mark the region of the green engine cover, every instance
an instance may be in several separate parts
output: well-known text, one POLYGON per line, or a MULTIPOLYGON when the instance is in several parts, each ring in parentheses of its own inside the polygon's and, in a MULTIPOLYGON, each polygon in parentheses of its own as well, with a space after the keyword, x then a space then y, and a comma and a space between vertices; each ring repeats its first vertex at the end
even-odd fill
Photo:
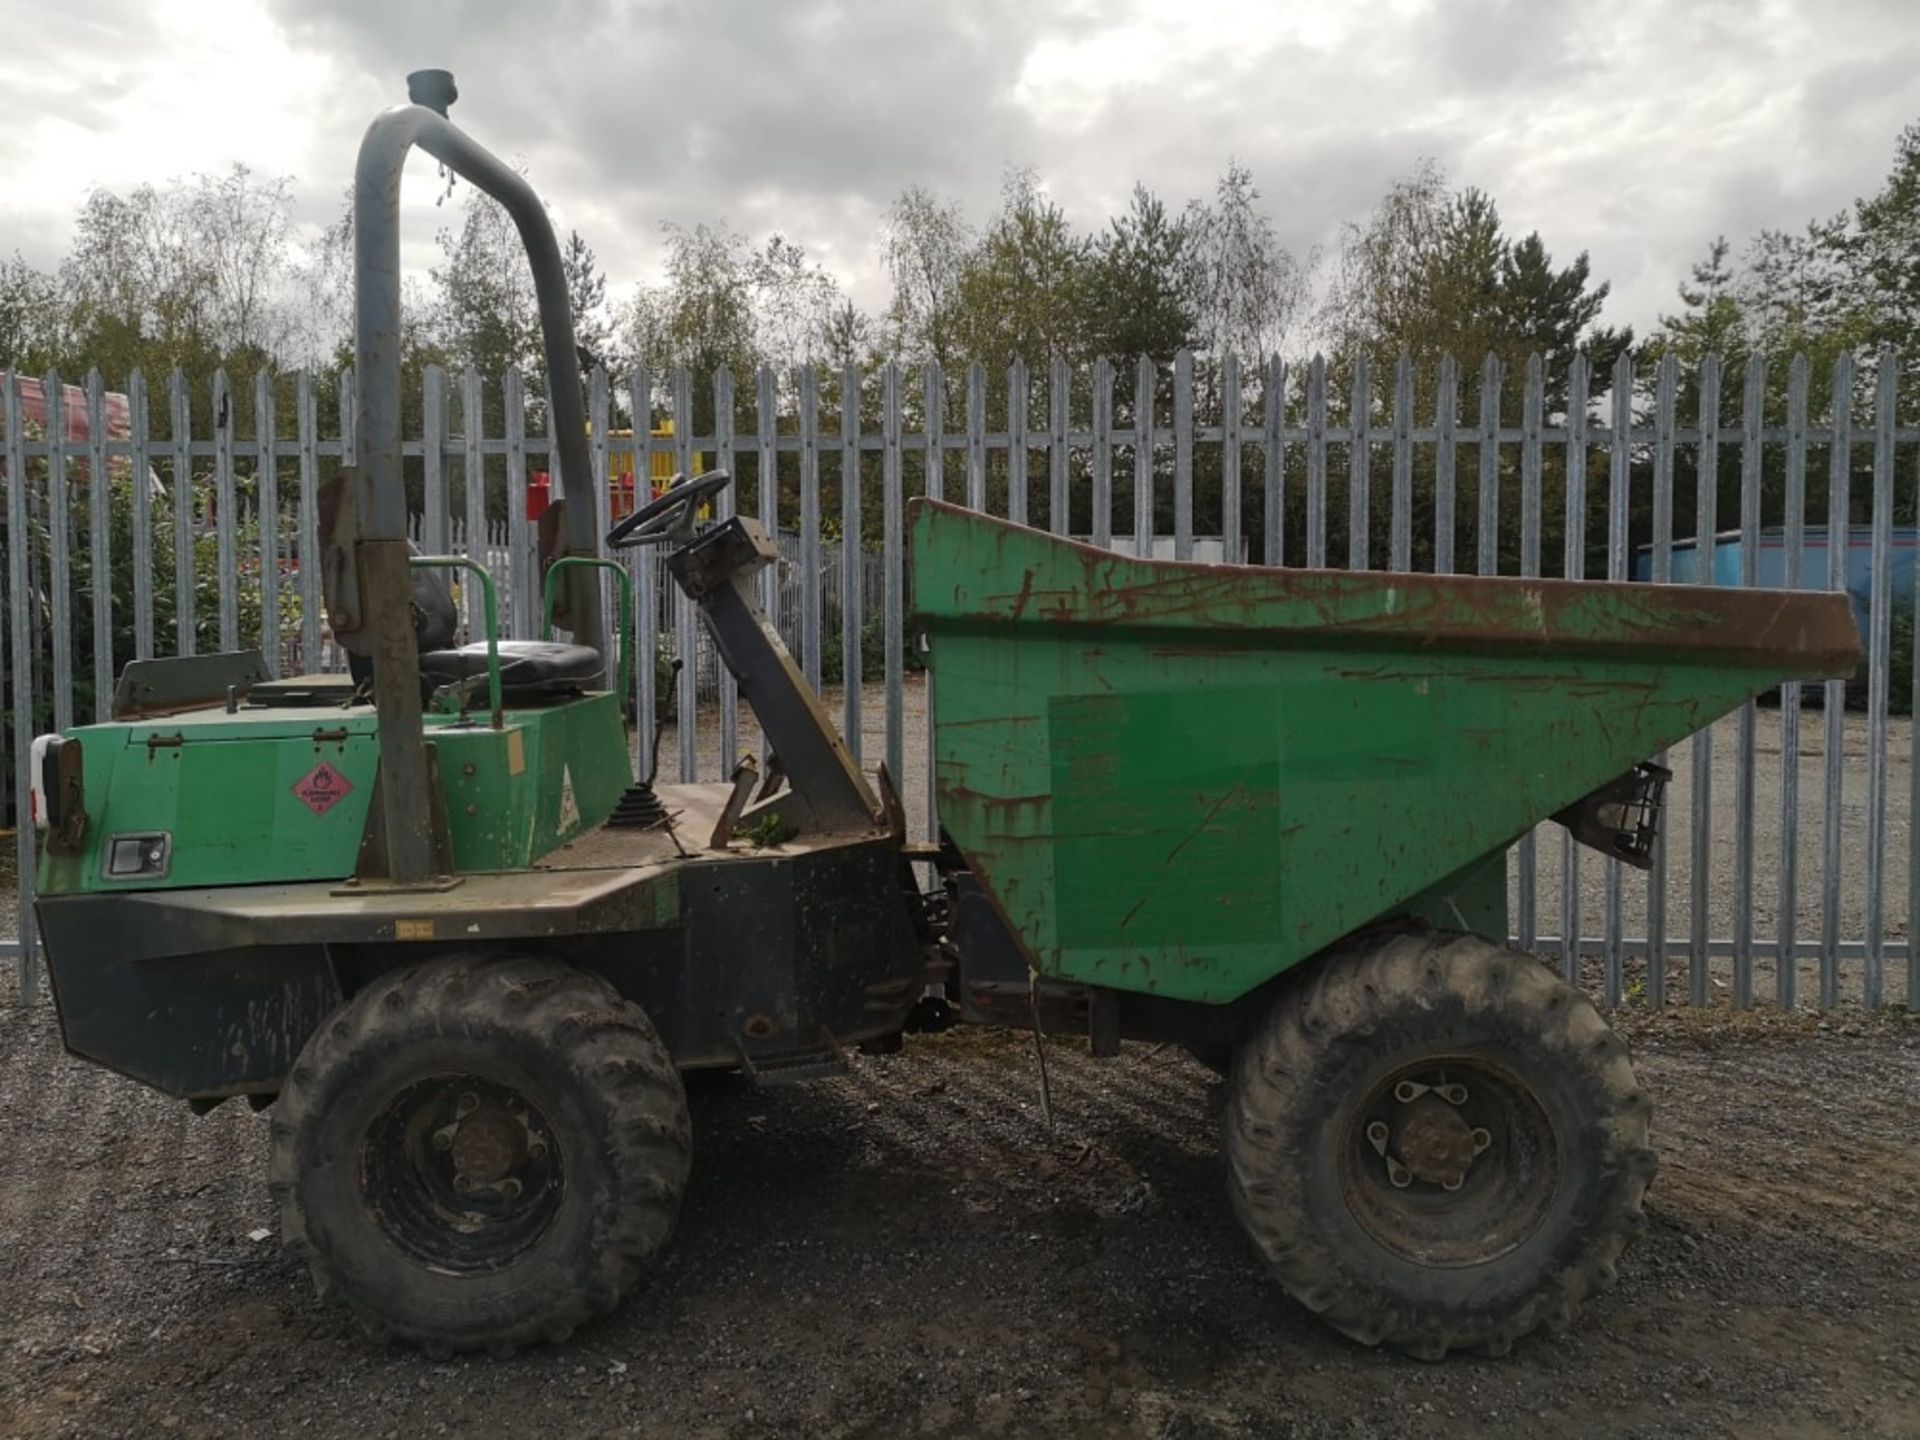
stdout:
POLYGON ((1369 922, 1405 909, 1432 913, 1433 887, 1453 876, 1486 912, 1485 866, 1526 830, 1770 685, 1851 674, 1859 653, 1845 596, 1520 580, 1182 565, 1136 561, 936 502, 917 501, 911 515, 911 600, 937 682, 934 739, 939 816, 1041 975, 1189 1000, 1227 1002, 1369 922))
MULTIPOLYGON (((344 878, 353 873, 375 788, 379 756, 373 711, 367 707, 268 706, 196 710, 162 718, 79 727, 68 734, 82 746, 88 828, 82 854, 42 856, 39 884, 41 894, 237 885, 344 878), (114 841, 145 835, 165 838, 166 872, 113 879, 109 863, 114 841)), ((542 708, 508 710, 503 728, 430 713, 425 738, 435 751, 457 871, 518 870, 607 817, 633 775, 617 696, 596 694, 542 708)))

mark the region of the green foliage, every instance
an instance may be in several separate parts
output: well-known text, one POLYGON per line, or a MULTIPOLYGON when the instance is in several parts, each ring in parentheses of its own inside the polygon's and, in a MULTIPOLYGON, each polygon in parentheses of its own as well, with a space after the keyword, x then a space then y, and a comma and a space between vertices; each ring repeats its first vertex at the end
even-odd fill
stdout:
POLYGON ((793 838, 799 833, 796 828, 783 822, 777 812, 769 811, 752 824, 736 827, 734 834, 757 848, 766 848, 780 845, 793 838))
POLYGON ((1197 248, 1195 234, 1186 219, 1170 216, 1163 202, 1143 186, 1135 185, 1127 213, 1112 220, 1108 232, 1092 245, 1086 291, 1088 343, 1093 354, 1114 357, 1149 356, 1162 365, 1171 364, 1175 353, 1196 343, 1199 327, 1192 278, 1197 248))
POLYGON ((1463 368, 1462 398, 1471 414, 1478 403, 1476 376, 1482 357, 1495 355, 1503 367, 1502 414, 1515 419, 1521 414, 1526 363, 1536 353, 1543 361, 1543 413, 1550 417, 1565 410, 1568 374, 1575 354, 1586 353, 1593 371, 1603 377, 1633 336, 1593 324, 1609 292, 1608 284, 1593 284, 1586 253, 1558 269, 1537 231, 1515 241, 1504 233, 1493 197, 1477 189, 1452 190, 1439 166, 1429 161, 1394 184, 1366 223, 1348 226, 1323 321, 1343 361, 1365 355, 1376 377, 1387 377, 1403 353, 1417 363, 1416 414, 1431 414, 1440 357, 1451 354, 1463 368))
POLYGON ((1855 308, 1863 313, 1865 334, 1872 342, 1888 344, 1911 354, 1920 346, 1920 121, 1905 128, 1896 143, 1893 167, 1880 193, 1856 202, 1850 234, 1844 230, 1833 240, 1850 263, 1855 308))
POLYGON ((1085 322, 1090 246, 1071 227, 1063 211, 1041 191, 1033 170, 1011 171, 1003 188, 1002 208, 976 247, 963 262, 959 278, 956 335, 965 356, 1000 372, 1019 359, 1039 364, 1056 354, 1077 358, 1087 351, 1088 330, 1085 322))
MULTIPOLYGON (((96 713, 94 610, 98 558, 90 541, 92 491, 86 484, 72 487, 68 526, 67 630, 72 643, 73 713, 77 720, 90 720, 96 713)), ((117 680, 120 669, 137 655, 136 606, 138 574, 134 543, 135 493, 131 477, 116 476, 109 488, 109 566, 106 573, 112 624, 109 673, 117 680)), ((180 602, 176 562, 178 533, 170 497, 160 493, 150 498, 151 541, 147 577, 153 599, 153 654, 178 654, 180 602)), ((52 528, 43 502, 36 506, 24 530, 30 549, 30 567, 37 580, 31 600, 39 609, 35 730, 53 728, 53 647, 52 528)), ((192 556, 191 612, 194 650, 205 653, 223 649, 219 619, 222 576, 217 535, 210 532, 187 536, 192 556)), ((233 587, 239 642, 243 648, 262 644, 261 596, 257 573, 226 577, 233 587)), ((295 586, 283 582, 278 592, 280 630, 283 636, 298 628, 300 600, 295 586)), ((257 554, 259 539, 256 521, 235 524, 235 555, 257 554)), ((34 487, 44 496, 44 480, 34 487)))
MULTIPOLYGON (((1889 709, 1892 714, 1912 714, 1913 705, 1915 621, 1911 608, 1901 605, 1896 608, 1890 619, 1889 709)), ((1867 683, 1864 670, 1852 684, 1862 687, 1867 683)))
MULTIPOLYGON (((860 666, 863 684, 879 683, 885 673, 886 624, 884 615, 870 614, 864 618, 861 629, 860 666)), ((824 626, 821 637, 821 679, 823 684, 842 684, 846 677, 845 650, 839 627, 833 626, 830 634, 824 626)), ((904 672, 924 670, 924 662, 911 644, 911 634, 902 634, 902 661, 904 672)))

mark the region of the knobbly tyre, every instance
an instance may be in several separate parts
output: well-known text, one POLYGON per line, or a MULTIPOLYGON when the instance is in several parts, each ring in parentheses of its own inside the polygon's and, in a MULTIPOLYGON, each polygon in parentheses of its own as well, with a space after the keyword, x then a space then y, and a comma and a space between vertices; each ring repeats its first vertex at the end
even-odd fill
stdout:
POLYGON ((255 653, 135 662, 121 676, 111 721, 36 741, 36 817, 44 832, 37 912, 69 1050, 203 1108, 240 1095, 271 1114, 270 1178, 285 1243, 370 1331, 444 1352, 556 1342, 621 1301, 669 1240, 693 1158, 682 1071, 733 1070, 764 1086, 839 1071, 850 1048, 893 1049, 910 1026, 956 1022, 1033 1027, 1113 1056, 1127 1039, 1177 1043, 1230 1077, 1224 1125, 1230 1200, 1284 1288, 1349 1336, 1435 1358, 1456 1347, 1499 1352, 1610 1283, 1655 1169, 1648 1104, 1622 1042, 1583 995, 1506 942, 1506 847, 1548 816, 1621 861, 1646 863, 1665 775, 1646 758, 1777 682, 1848 676, 1858 652, 1845 596, 1161 564, 1124 558, 932 501, 910 507, 911 596, 917 640, 937 678, 938 845, 911 845, 890 776, 861 772, 752 596, 774 547, 752 519, 697 523, 726 474, 687 481, 617 525, 605 547, 658 544, 759 721, 774 758, 716 785, 655 785, 635 776, 620 704, 632 690, 633 635, 608 636, 597 594, 609 571, 633 614, 625 567, 605 556, 589 504, 561 498, 541 523, 545 613, 571 642, 500 640, 488 575, 460 559, 410 554, 400 464, 398 193, 402 163, 415 144, 504 203, 536 276, 562 475, 592 475, 559 249, 534 191, 447 120, 452 77, 425 71, 365 135, 355 178, 358 453, 325 488, 318 525, 331 626, 370 676, 270 677, 255 653), (457 648, 440 572, 465 564, 482 591, 486 639, 457 648))

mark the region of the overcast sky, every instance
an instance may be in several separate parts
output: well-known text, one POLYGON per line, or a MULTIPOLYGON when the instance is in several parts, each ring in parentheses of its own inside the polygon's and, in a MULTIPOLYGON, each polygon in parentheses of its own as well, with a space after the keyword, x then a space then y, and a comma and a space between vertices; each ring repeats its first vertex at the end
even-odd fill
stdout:
MULTIPOLYGON (((464 94, 453 117, 494 151, 523 162, 562 226, 583 231, 617 291, 657 277, 660 221, 725 221, 756 235, 777 227, 804 244, 870 309, 885 303, 877 234, 887 202, 911 183, 952 195, 984 218, 1008 165, 1030 165, 1079 226, 1097 230, 1139 179, 1174 203, 1205 193, 1230 157, 1249 165, 1282 237, 1297 254, 1327 248, 1424 154, 1496 197, 1510 233, 1538 229, 1561 262, 1585 248, 1614 291, 1606 319, 1643 328, 1671 304, 1674 284, 1718 232, 1741 242, 1759 227, 1796 227, 1879 187, 1899 128, 1920 117, 1920 0, 1265 0, 975 0, 937 5, 908 0, 82 0, 0 0, 0 247, 49 265, 64 251, 83 194, 242 163, 296 179, 301 222, 318 225, 336 214, 360 131, 377 108, 404 98, 404 73, 427 65, 453 69, 464 94)), ((409 263, 426 264, 437 223, 432 161, 409 171, 409 263)))

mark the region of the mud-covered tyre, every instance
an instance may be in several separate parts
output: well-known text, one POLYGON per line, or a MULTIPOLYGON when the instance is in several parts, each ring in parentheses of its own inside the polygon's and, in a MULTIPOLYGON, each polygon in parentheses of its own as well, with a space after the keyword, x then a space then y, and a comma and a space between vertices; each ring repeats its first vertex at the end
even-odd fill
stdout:
POLYGON ((531 957, 455 957, 384 976, 341 1006, 309 1039, 274 1107, 269 1177, 286 1248, 308 1264, 319 1291, 342 1299, 373 1337, 411 1341, 437 1355, 485 1347, 498 1353, 566 1338, 578 1324, 614 1308, 670 1237, 690 1168, 690 1125, 679 1077, 648 1016, 597 976, 531 957))
POLYGON ((1286 991, 1238 1051, 1225 1119, 1231 1197, 1241 1219, 1286 1290, 1330 1324, 1363 1344, 1389 1344, 1430 1360, 1467 1347, 1498 1355, 1538 1327, 1564 1328, 1582 1299, 1611 1285, 1619 1252, 1646 1225, 1641 1201, 1656 1166, 1649 1140, 1650 1100, 1636 1082, 1625 1044, 1586 999, 1533 958, 1471 936, 1398 936, 1324 958, 1310 976, 1286 991))

